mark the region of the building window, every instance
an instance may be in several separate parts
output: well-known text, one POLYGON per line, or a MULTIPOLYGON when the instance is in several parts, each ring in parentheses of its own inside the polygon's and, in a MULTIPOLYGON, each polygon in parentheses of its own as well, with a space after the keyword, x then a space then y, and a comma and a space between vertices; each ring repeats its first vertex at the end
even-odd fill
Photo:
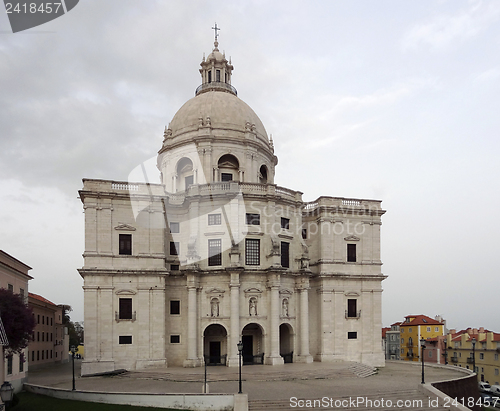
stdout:
POLYGON ((356 262, 356 244, 347 244, 347 262, 356 262))
POLYGON ((211 83, 212 81, 211 71, 208 71, 208 83, 211 83))
POLYGON ((170 343, 173 344, 179 344, 180 342, 180 335, 171 335, 170 338, 170 343))
POLYGON ((497 361, 498 361, 499 357, 499 354, 494 354, 494 360, 497 361))
POLYGON ((404 338, 401 338, 401 344, 404 344, 404 338))
POLYGON ((221 256, 222 248, 222 243, 221 239, 210 239, 212 240, 208 240, 208 249, 209 253, 208 264, 210 266, 218 266, 222 265, 222 254, 221 256))
POLYGON ((260 214, 258 214, 246 213, 246 224, 249 225, 260 225, 260 214))
POLYGON ((180 267, 179 264, 171 264, 170 267, 171 271, 179 271, 180 267))
POLYGON ((216 82, 220 82, 220 74, 221 74, 220 70, 216 70, 216 82))
POLYGON ((38 313, 37 318, 37 324, 40 324, 40 316, 38 313))
POLYGON ((302 239, 307 239, 307 230, 306 228, 302 228, 302 239))
POLYGON ((428 357, 431 358, 432 358, 432 351, 430 350, 428 350, 428 357))
POLYGON ((8 291, 13 292, 14 288, 13 289, 13 284, 8 284, 8 291))
POLYGON ((119 344, 132 344, 132 336, 119 336, 119 344))
POLYGON ((19 293, 21 297, 23 300, 24 302, 25 296, 25 290, 22 288, 20 288, 20 292, 19 293))
POLYGON ((31 358, 32 356, 31 361, 33 361, 34 363, 35 359, 35 352, 33 351, 32 350, 31 355, 32 353, 31 358))
POLYGON ((179 222, 171 222, 170 225, 170 233, 179 233, 180 231, 180 227, 179 222))
POLYGON ((260 265, 260 239, 245 239, 245 265, 260 265))
POLYGON ((482 361, 484 358, 484 353, 480 353, 479 357, 482 361))
POLYGON ((184 180, 185 184, 185 189, 187 190, 189 186, 193 184, 194 182, 193 175, 189 176, 186 176, 184 180))
POLYGON ((233 176, 232 173, 221 173, 221 181, 225 182, 227 181, 231 181, 233 180, 233 176))
POLYGON ((499 374, 499 369, 495 369, 495 376, 498 376, 499 374))
POLYGON ((46 333, 42 332, 42 342, 45 341, 45 334, 46 333))
POLYGON ((289 258, 289 243, 285 242, 281 242, 281 266, 285 268, 289 268, 290 267, 289 258))
POLYGON ((439 331, 439 327, 435 327, 435 332, 438 332, 439 331))
POLYGON ((132 319, 132 298, 120 298, 119 301, 119 319, 132 319))
POLYGON ((13 356, 11 355, 10 354, 7 358, 7 375, 11 375, 13 372, 13 356))
POLYGON ((347 302, 347 317, 350 318, 356 318, 358 317, 357 312, 357 300, 355 299, 348 299, 347 302))
POLYGON ((132 234, 119 234, 119 254, 122 255, 132 255, 132 234))
POLYGON ((45 322, 45 316, 42 316, 42 323, 44 326, 45 322))
POLYGON ((221 214, 208 214, 208 225, 221 225, 221 214))
POLYGON ((427 332, 430 332, 431 331, 431 327, 427 327, 427 332))
POLYGON ((288 231, 289 227, 290 219, 282 217, 281 218, 281 228, 283 229, 287 229, 288 231))
POLYGON ((348 332, 348 339, 357 339, 357 332, 348 332))
POLYGON ((45 351, 43 350, 41 350, 42 356, 42 360, 44 360, 45 351))
POLYGON ((40 351, 37 351, 37 361, 41 360, 40 359, 40 351))
POLYGON ((179 255, 179 242, 170 242, 170 255, 175 255, 175 256, 179 255))
POLYGON ((404 354, 404 349, 402 348, 401 350, 401 354, 404 354))
POLYGON ((170 314, 173 315, 179 315, 180 313, 180 300, 171 300, 170 303, 170 314))

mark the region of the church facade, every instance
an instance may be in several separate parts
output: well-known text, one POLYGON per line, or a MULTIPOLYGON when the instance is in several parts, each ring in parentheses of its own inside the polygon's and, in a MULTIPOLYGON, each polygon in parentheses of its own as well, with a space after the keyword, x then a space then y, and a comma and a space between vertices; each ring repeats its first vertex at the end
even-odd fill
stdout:
POLYGON ((380 246, 381 216, 385 213, 380 201, 323 196, 312 202, 303 202, 301 192, 278 186, 273 180, 278 161, 272 141, 256 113, 239 98, 231 82, 233 66, 218 49, 217 39, 213 51, 202 61, 200 70, 202 81, 193 98, 182 106, 166 128, 156 162, 156 177, 141 164, 132 174, 134 181, 84 179, 80 196, 85 213, 85 240, 84 265, 79 271, 84 280, 85 336, 85 358, 82 365, 82 375, 115 370, 173 366, 198 367, 206 363, 238 366, 240 343, 244 363, 275 365, 292 362, 333 361, 357 361, 375 366, 385 365, 381 341, 381 284, 385 276, 381 273, 380 246))

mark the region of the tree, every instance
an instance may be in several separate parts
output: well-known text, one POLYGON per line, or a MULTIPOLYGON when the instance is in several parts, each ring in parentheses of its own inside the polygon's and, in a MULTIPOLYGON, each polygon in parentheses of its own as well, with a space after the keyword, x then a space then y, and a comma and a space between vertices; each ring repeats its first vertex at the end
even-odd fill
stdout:
POLYGON ((72 307, 68 305, 58 305, 63 311, 63 324, 68 328, 69 342, 69 347, 73 346, 77 347, 83 343, 83 321, 81 324, 77 322, 73 323, 70 318, 69 314, 72 310, 72 307))
POLYGON ((34 316, 32 310, 26 305, 23 297, 19 294, 14 294, 12 291, 0 288, 0 316, 2 320, 9 343, 5 348, 5 356, 7 357, 15 353, 21 354, 23 349, 27 347, 29 342, 32 338, 35 322, 34 316))

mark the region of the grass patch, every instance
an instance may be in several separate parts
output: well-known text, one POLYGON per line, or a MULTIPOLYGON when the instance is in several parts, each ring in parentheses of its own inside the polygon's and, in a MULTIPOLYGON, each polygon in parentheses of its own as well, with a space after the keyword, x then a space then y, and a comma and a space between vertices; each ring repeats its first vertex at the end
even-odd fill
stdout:
POLYGON ((10 408, 10 410, 15 411, 89 411, 142 411, 151 410, 174 411, 180 411, 177 410, 161 408, 143 407, 124 405, 107 404, 59 399, 42 395, 39 395, 26 392, 22 392, 18 394, 19 402, 15 407, 10 408))

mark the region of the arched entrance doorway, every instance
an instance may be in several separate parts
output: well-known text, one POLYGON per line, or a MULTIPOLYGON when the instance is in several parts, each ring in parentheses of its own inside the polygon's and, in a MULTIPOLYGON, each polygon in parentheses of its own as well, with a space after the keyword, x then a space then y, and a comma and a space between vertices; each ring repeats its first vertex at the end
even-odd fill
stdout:
POLYGON ((242 337, 243 349, 242 353, 244 365, 255 364, 263 364, 264 353, 263 349, 264 349, 263 333, 262 328, 259 324, 254 323, 250 323, 245 326, 242 331, 242 337))
POLYGON ((204 331, 204 359, 208 365, 226 365, 227 355, 227 332, 223 325, 217 324, 211 324, 204 331))
POLYGON ((283 358, 285 363, 293 363, 293 332, 292 328, 290 324, 284 323, 280 325, 279 331, 280 337, 280 354, 283 358))

